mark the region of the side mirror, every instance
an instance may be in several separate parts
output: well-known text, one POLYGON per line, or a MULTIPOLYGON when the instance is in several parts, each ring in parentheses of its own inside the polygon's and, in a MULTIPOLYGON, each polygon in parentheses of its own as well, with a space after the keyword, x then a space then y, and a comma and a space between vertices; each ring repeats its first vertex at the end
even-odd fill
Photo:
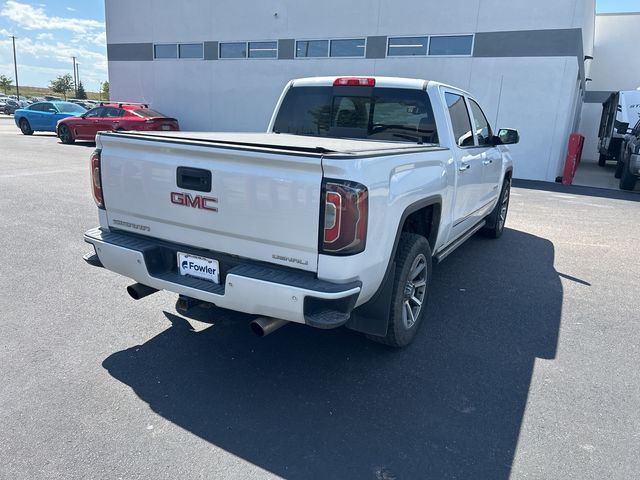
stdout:
POLYGON ((51 113, 57 113, 57 110, 54 108, 49 108, 47 111, 51 113))
POLYGON ((496 143, 504 145, 517 144, 520 139, 518 131, 515 129, 499 129, 497 137, 499 142, 496 143))

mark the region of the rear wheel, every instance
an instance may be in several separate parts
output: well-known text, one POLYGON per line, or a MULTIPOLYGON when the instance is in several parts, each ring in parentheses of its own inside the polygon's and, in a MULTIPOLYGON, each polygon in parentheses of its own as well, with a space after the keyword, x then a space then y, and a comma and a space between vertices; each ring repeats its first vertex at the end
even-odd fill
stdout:
POLYGON ((616 169, 614 173, 614 177, 619 179, 621 177, 624 165, 623 163, 625 155, 626 149, 626 142, 623 141, 621 144, 616 163, 616 169))
POLYGON ((20 120, 19 125, 21 132, 25 135, 32 135, 33 131, 28 121, 28 120, 24 119, 24 118, 20 120))
POLYGON ((430 247, 426 238, 420 235, 408 233, 402 233, 396 255, 396 263, 394 284, 388 321, 387 335, 383 337, 367 335, 368 339, 394 347, 403 347, 409 344, 415 337, 426 312, 427 291, 432 271, 432 260, 430 247))
POLYGON ((614 173, 614 177, 620 179, 624 168, 624 164, 621 159, 618 159, 616 166, 616 169, 614 173))
POLYGON ((637 181, 637 177, 630 172, 629 165, 623 163, 622 171, 619 185, 620 189, 625 190, 633 190, 637 181))
POLYGON ((73 144, 75 140, 74 139, 69 128, 65 125, 61 125, 58 130, 58 135, 63 144, 73 144))
POLYGON ((604 167, 606 163, 607 157, 606 155, 602 154, 599 155, 598 165, 602 167, 604 167))

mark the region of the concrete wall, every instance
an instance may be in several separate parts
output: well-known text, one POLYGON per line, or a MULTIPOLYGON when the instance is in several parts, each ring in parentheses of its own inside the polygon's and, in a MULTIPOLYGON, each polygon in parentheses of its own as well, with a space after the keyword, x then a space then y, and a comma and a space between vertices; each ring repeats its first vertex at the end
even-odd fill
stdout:
POLYGON ((552 180, 560 173, 569 133, 575 129, 584 75, 582 54, 591 51, 594 9, 593 0, 540 0, 533 4, 527 0, 490 0, 406 1, 401 9, 393 0, 366 0, 310 2, 287 0, 238 0, 177 2, 165 0, 106 0, 107 36, 109 47, 109 73, 112 99, 149 102, 157 109, 180 119, 183 128, 191 130, 264 131, 283 85, 292 78, 319 75, 382 75, 415 77, 446 82, 468 90, 478 97, 494 127, 512 127, 520 129, 522 142, 514 147, 515 175, 520 178, 552 180), (166 42, 247 41, 476 33, 474 55, 462 57, 329 58, 316 59, 152 60, 152 44, 166 42))
POLYGON ((621 14, 601 14, 596 16, 596 26, 593 59, 589 76, 593 80, 587 84, 587 92, 580 125, 580 132, 586 137, 583 158, 587 160, 595 160, 598 156, 597 148, 598 130, 602 109, 601 104, 611 91, 634 90, 640 86, 640 65, 637 52, 640 28, 640 13, 623 13, 621 14))
MULTIPOLYGON (((195 0, 177 2, 173 0, 105 0, 108 43, 138 42, 183 41, 213 37, 223 40, 238 40, 250 35, 252 40, 279 38, 318 37, 352 35, 357 32, 388 35, 417 33, 442 34, 484 31, 547 30, 566 28, 586 28, 593 23, 595 0, 513 0, 407 0, 400 5, 396 0, 326 0, 322 2, 309 2, 288 0, 195 0)), ((585 31, 587 37, 593 32, 585 31)))

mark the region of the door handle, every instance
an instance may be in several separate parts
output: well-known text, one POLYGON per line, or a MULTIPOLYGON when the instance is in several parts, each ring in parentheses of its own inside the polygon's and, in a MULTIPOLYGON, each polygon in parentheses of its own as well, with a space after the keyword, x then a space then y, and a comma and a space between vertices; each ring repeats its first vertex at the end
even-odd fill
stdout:
POLYGON ((483 161, 483 165, 488 165, 494 162, 493 161, 492 159, 491 159, 487 159, 483 161))
POLYGON ((466 164, 462 164, 459 168, 459 171, 462 172, 466 170, 470 169, 470 165, 465 163, 466 164))

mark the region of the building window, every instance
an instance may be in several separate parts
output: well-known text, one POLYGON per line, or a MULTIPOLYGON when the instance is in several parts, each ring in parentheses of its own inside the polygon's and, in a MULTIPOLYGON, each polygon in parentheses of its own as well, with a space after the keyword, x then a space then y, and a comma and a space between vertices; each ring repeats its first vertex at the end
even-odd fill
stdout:
POLYGON ((219 48, 219 56, 221 59, 238 58, 247 58, 247 42, 236 42, 234 43, 220 43, 219 48))
POLYGON ((176 42, 171 44, 158 44, 154 45, 154 59, 173 59, 177 58, 177 46, 176 42))
POLYGON ((330 40, 330 57, 365 57, 365 38, 359 39, 330 40))
POLYGON ((301 58, 313 58, 326 57, 328 56, 329 44, 328 40, 305 40, 303 41, 296 41, 296 57, 301 58))
POLYGON ((473 35, 459 35, 455 36, 433 36, 430 38, 429 51, 429 55, 471 55, 472 51, 473 35))
POLYGON ((203 43, 184 43, 178 45, 179 58, 194 59, 201 59, 204 57, 203 52, 203 43))
POLYGON ((273 41, 269 42, 249 42, 249 58, 277 58, 278 51, 277 42, 273 41))
POLYGON ((422 37, 399 37, 389 38, 387 54, 389 56, 426 56, 427 52, 428 36, 422 37))

